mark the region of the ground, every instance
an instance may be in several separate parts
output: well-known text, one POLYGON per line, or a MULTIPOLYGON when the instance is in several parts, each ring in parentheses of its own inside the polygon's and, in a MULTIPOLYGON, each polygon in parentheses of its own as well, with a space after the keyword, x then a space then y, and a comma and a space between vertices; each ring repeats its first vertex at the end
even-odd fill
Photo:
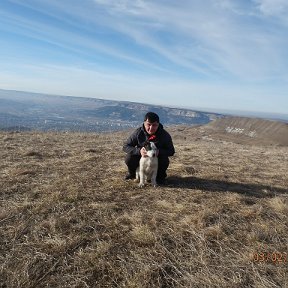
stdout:
POLYGON ((171 127, 169 131, 174 139, 176 154, 171 159, 166 186, 138 188, 137 183, 123 180, 126 173, 122 143, 130 131, 104 134, 42 132, 12 133, 0 132, 0 177, 1 181, 0 240, 0 287, 288 287, 287 267, 288 239, 287 235, 288 189, 287 167, 288 159, 288 147, 248 145, 210 139, 197 134, 193 128, 171 127))

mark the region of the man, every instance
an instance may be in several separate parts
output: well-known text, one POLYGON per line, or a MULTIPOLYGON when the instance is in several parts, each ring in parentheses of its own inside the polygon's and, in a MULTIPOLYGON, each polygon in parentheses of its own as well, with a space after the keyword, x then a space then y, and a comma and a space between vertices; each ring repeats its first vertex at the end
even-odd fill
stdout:
POLYGON ((128 167, 128 173, 125 178, 125 180, 132 179, 136 179, 136 170, 139 165, 139 163, 141 156, 147 157, 147 150, 143 147, 146 140, 150 139, 150 141, 154 142, 159 151, 158 154, 158 171, 156 180, 158 184, 164 184, 167 176, 166 171, 169 165, 169 156, 173 156, 175 152, 171 136, 166 130, 164 130, 163 126, 159 121, 159 116, 155 113, 149 112, 145 115, 143 125, 134 131, 130 136, 124 143, 123 147, 123 151, 127 153, 125 160, 125 162, 128 167))

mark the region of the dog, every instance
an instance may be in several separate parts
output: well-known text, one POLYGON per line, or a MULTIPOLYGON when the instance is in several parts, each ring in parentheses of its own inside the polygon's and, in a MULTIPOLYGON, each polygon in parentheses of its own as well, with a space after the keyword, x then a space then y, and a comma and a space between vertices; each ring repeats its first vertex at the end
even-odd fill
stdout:
POLYGON ((156 179, 158 168, 158 150, 154 142, 147 141, 144 146, 147 152, 147 157, 143 157, 143 155, 140 159, 139 166, 136 171, 136 180, 140 180, 139 187, 144 187, 146 182, 150 180, 151 180, 151 184, 155 187, 157 186, 156 179))

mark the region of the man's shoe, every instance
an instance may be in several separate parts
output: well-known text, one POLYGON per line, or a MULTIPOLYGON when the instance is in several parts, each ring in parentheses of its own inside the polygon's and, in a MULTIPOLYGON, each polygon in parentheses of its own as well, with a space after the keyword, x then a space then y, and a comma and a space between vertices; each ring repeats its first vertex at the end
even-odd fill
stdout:
POLYGON ((127 180, 129 180, 136 179, 136 175, 127 174, 124 179, 127 180))

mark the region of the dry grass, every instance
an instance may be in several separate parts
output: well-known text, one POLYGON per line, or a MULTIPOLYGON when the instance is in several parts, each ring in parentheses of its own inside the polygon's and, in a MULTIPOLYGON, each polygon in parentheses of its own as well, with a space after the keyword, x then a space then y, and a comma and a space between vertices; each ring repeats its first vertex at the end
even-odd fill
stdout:
POLYGON ((0 287, 205 287, 287 287, 287 260, 255 262, 252 257, 257 252, 287 254, 287 211, 288 181, 287 177, 288 147, 271 147, 249 146, 217 141, 202 140, 196 135, 189 135, 184 127, 171 129, 177 153, 171 160, 167 186, 154 189, 151 185, 139 190, 136 183, 123 181, 126 170, 123 160, 124 154, 121 150, 122 142, 128 133, 104 134, 50 133, 0 133, 0 178, 1 184, 0 241, 1 245, 0 264, 0 287))

